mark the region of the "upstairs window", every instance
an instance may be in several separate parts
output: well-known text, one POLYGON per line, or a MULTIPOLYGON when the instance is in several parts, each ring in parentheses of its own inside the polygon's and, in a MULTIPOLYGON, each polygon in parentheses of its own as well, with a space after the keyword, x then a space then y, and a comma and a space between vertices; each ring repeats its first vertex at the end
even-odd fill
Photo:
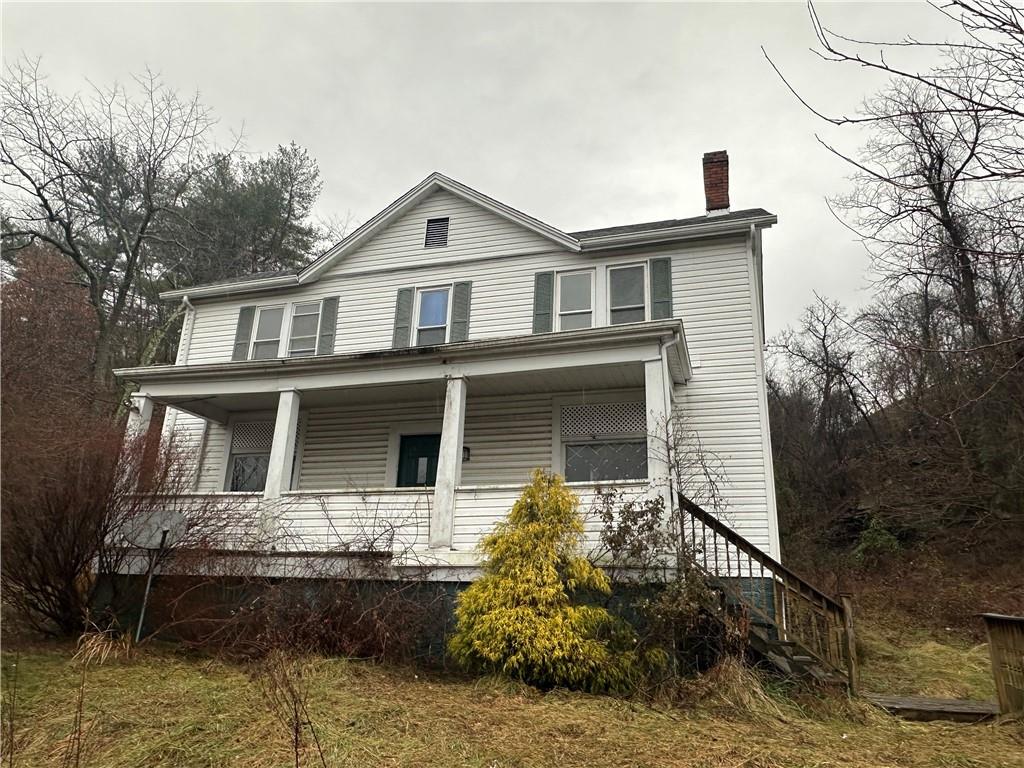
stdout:
POLYGON ((315 355, 319 331, 321 302, 314 302, 295 304, 293 312, 290 333, 289 356, 294 357, 315 355))
POLYGON ((592 327, 593 321, 594 291, 593 292, 594 276, 592 271, 558 273, 557 306, 558 330, 572 330, 592 327))
POLYGON ((451 288, 447 287, 420 289, 417 293, 417 311, 416 342, 417 346, 445 344, 448 339, 448 333, 450 306, 449 296, 451 288))
POLYGON ((609 295, 609 321, 610 325, 646 321, 646 291, 645 266, 640 264, 621 267, 610 267, 608 271, 609 295))
POLYGON ((284 306, 258 307, 257 312, 249 360, 278 358, 281 339, 281 331, 284 314, 284 306))
POLYGON ((433 218, 427 220, 424 247, 428 248, 443 247, 447 246, 448 242, 449 220, 448 216, 443 218, 433 218))

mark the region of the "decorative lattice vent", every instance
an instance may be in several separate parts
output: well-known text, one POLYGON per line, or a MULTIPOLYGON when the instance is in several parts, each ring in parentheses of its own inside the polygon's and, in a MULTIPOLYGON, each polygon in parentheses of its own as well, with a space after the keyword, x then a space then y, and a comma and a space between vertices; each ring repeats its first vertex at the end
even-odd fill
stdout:
POLYGON ((646 434, 645 408, 643 402, 606 402, 581 405, 564 406, 562 410, 561 423, 561 434, 563 439, 609 435, 617 435, 646 434))
POLYGON ((247 421, 245 422, 237 422, 233 425, 232 436, 232 450, 236 452, 247 451, 269 451, 273 442, 274 421, 247 421))

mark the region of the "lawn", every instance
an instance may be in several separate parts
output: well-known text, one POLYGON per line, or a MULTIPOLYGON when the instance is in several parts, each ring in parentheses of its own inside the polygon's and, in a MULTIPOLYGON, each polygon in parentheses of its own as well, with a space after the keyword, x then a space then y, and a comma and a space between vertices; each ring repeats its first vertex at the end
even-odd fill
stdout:
MULTIPOLYGON (((713 695, 683 709, 557 691, 545 694, 508 683, 334 659, 311 659, 304 663, 300 689, 307 691, 308 711, 327 766, 674 766, 746 768, 797 768, 815 766, 934 766, 938 768, 991 768, 1024 765, 1024 734, 1019 723, 996 725, 915 724, 899 721, 859 703, 805 695, 796 702, 775 693, 751 695, 752 709, 713 695)), ((82 699, 81 766, 294 766, 291 736, 252 666, 181 653, 165 646, 138 649, 131 659, 113 659, 88 667, 82 699)), ((34 646, 3 654, 5 732, 11 715, 12 664, 17 661, 17 694, 14 704, 15 766, 64 765, 78 709, 81 669, 67 646, 34 646)), ((307 731, 300 755, 302 766, 322 765, 307 731)))

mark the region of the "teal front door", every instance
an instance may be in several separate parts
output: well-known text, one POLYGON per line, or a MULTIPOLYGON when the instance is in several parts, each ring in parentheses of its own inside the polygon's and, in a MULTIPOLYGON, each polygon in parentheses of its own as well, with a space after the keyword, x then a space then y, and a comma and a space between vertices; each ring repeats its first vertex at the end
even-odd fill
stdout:
POLYGON ((441 436, 437 434, 429 435, 406 435, 401 437, 399 453, 397 487, 434 486, 436 481, 437 466, 441 436))

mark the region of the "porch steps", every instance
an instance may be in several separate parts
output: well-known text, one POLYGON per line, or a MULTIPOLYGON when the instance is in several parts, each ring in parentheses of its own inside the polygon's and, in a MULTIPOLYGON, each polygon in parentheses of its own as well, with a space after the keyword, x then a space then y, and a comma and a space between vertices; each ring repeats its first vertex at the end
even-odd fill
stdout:
POLYGON ((683 527, 693 551, 693 561, 715 596, 716 605, 708 606, 710 613, 742 617, 746 624, 749 648, 754 655, 785 676, 812 680, 825 685, 851 685, 856 679, 856 660, 853 656, 853 625, 849 599, 833 599, 787 568, 680 493, 677 497, 683 527))

